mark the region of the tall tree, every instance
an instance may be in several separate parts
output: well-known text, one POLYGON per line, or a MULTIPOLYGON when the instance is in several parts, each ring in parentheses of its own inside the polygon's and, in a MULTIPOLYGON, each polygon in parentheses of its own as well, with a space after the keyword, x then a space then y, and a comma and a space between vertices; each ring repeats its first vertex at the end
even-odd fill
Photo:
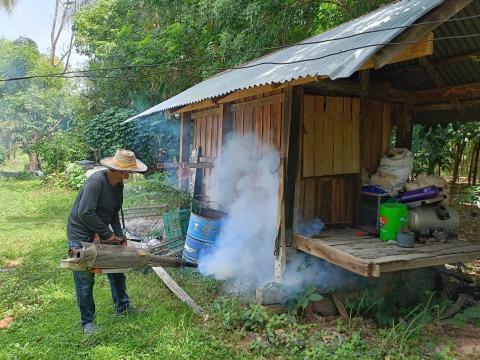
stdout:
POLYGON ((12 14, 14 10, 14 8, 17 2, 17 0, 0 0, 0 8, 7 12, 8 14, 12 14))

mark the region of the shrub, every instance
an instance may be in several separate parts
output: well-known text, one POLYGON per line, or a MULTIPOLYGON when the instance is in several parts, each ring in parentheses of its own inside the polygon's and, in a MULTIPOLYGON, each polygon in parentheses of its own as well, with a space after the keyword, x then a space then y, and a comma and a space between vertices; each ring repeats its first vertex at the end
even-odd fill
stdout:
POLYGON ((71 189, 78 190, 83 187, 87 179, 85 172, 82 168, 81 166, 74 164, 69 164, 68 169, 67 181, 68 185, 71 189))
POLYGON ((88 148, 76 135, 69 133, 59 132, 54 134, 50 139, 43 140, 37 147, 37 151, 42 162, 43 171, 48 174, 59 173, 65 171, 65 168, 68 163, 85 158, 88 153, 88 148))

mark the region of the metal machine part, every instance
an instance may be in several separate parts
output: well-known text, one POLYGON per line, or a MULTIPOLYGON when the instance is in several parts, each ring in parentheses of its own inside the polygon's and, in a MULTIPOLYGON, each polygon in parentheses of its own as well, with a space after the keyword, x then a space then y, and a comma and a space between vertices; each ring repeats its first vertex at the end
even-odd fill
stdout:
POLYGON ((456 210, 450 207, 421 206, 415 209, 411 209, 409 212, 409 229, 417 235, 420 236, 426 236, 433 237, 441 242, 446 241, 449 237, 453 237, 457 235, 458 230, 460 223, 460 219, 456 210))

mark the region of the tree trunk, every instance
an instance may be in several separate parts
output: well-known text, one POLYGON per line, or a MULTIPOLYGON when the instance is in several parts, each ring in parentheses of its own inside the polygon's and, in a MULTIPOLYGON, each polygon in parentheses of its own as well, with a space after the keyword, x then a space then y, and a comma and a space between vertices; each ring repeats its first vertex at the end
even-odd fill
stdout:
POLYGON ((473 182, 471 183, 474 185, 476 185, 477 181, 477 177, 479 161, 480 153, 480 140, 476 145, 474 150, 474 154, 472 154, 472 158, 474 158, 474 164, 472 178, 473 182))
POLYGON ((471 185, 472 183, 472 179, 474 164, 475 152, 476 146, 475 144, 472 148, 472 150, 469 167, 468 170, 468 185, 471 185))
POLYGON ((458 182, 459 174, 459 168, 463 154, 465 148, 465 144, 463 143, 464 144, 457 143, 456 148, 456 153, 453 170, 452 178, 452 182, 454 183, 458 182))
POLYGON ((34 152, 29 153, 29 171, 36 171, 41 169, 40 162, 39 158, 37 153, 33 151, 34 152))

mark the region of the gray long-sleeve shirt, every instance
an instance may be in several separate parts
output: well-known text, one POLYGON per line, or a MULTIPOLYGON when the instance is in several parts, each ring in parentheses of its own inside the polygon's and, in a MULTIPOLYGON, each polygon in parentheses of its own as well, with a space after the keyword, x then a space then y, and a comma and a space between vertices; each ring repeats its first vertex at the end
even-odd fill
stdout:
POLYGON ((113 234, 108 225, 111 225, 114 233, 118 236, 122 235, 122 230, 119 219, 119 211, 122 205, 123 197, 123 184, 112 186, 108 180, 106 171, 98 171, 90 176, 86 183, 77 196, 69 216, 67 226, 67 236, 68 240, 73 241, 92 242, 95 234, 99 234, 101 239, 107 239, 113 234))

